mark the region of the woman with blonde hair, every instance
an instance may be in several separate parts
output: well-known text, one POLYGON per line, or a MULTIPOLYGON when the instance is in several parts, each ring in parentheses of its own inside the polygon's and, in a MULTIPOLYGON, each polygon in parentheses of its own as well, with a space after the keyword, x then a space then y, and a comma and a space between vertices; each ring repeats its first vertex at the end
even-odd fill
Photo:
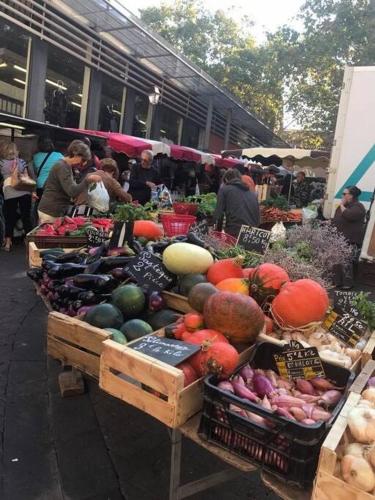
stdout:
POLYGON ((5 141, 0 148, 0 172, 3 178, 3 192, 4 198, 3 213, 5 221, 5 235, 4 250, 9 252, 11 250, 13 234, 18 217, 18 211, 19 211, 25 235, 31 230, 31 221, 30 217, 31 209, 31 201, 32 197, 30 192, 18 190, 12 187, 12 176, 16 168, 21 175, 27 171, 27 165, 25 161, 19 158, 19 152, 15 143, 10 141, 5 141))

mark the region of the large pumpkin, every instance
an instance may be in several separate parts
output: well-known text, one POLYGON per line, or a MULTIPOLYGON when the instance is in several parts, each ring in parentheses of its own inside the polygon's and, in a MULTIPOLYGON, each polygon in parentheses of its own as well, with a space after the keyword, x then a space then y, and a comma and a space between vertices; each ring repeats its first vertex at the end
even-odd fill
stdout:
POLYGON ((250 295, 253 297, 260 303, 264 302, 268 298, 272 297, 273 298, 284 284, 290 281, 289 277, 286 271, 278 265, 270 263, 265 263, 258 266, 250 277, 250 295))
POLYGON ((243 273, 242 269, 243 257, 237 257, 235 258, 230 258, 217 261, 209 267, 207 274, 207 279, 211 284, 215 285, 221 282, 226 279, 233 278, 243 278, 243 273))
POLYGON ((143 237, 149 240, 155 240, 159 239, 163 236, 163 232, 160 226, 155 223, 155 222, 147 220, 136 220, 134 223, 134 227, 133 232, 134 236, 139 237, 143 237))
POLYGON ((223 333, 232 343, 249 343, 254 341, 263 328, 265 320, 263 312, 253 298, 238 293, 226 292, 219 292, 209 297, 204 306, 204 315, 205 323, 207 328, 217 330, 223 333))
POLYGON ((329 300, 327 292, 320 284, 310 279, 302 279, 294 282, 286 283, 272 302, 272 313, 276 321, 282 326, 286 326, 296 328, 306 325, 312 322, 317 322, 323 320, 329 306, 329 300))

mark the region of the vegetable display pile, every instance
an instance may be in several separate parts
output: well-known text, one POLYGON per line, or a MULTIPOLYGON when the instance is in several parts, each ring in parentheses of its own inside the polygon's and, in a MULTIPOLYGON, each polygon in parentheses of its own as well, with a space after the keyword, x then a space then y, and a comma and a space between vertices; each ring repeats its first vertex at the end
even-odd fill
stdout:
MULTIPOLYGON (((251 402, 268 411, 290 420, 309 426, 314 425, 319 422, 328 422, 331 418, 333 409, 343 396, 342 389, 334 386, 330 381, 319 377, 309 380, 291 380, 283 378, 272 370, 253 369, 248 363, 240 369, 239 373, 227 380, 218 383, 218 387, 222 390, 230 393, 247 402, 251 402)), ((267 427, 273 428, 272 421, 232 404, 231 410, 250 420, 267 427)))
POLYGON ((271 207, 267 208, 261 207, 261 217, 262 223, 273 222, 302 222, 302 214, 290 211, 283 210, 275 207, 271 207))
POLYGON ((113 226, 113 219, 104 218, 70 217, 66 216, 57 218, 54 223, 46 223, 41 225, 36 232, 36 236, 56 236, 85 237, 87 229, 92 227, 105 232, 109 233, 113 226))
POLYGON ((335 476, 339 477, 352 486, 362 491, 375 494, 375 385, 375 377, 369 379, 367 388, 361 393, 361 398, 356 407, 350 410, 347 417, 347 421, 350 432, 344 435, 344 443, 337 449, 339 458, 336 465, 335 476))

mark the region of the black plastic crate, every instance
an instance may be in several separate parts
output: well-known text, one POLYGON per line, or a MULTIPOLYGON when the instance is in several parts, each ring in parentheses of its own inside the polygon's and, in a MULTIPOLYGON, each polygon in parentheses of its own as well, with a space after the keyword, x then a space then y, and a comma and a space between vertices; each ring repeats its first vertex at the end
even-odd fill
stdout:
MULTIPOLYGON (((220 446, 225 448, 244 459, 268 471, 277 475, 283 480, 303 488, 310 486, 314 478, 321 446, 326 436, 343 405, 347 396, 347 390, 354 378, 354 374, 345 368, 322 362, 327 378, 339 387, 346 387, 343 396, 335 408, 329 421, 308 425, 293 421, 273 413, 257 405, 218 388, 216 377, 212 376, 207 377, 204 382, 204 403, 202 417, 199 430, 201 437, 220 446), (231 409, 231 404, 252 413, 254 419, 264 418, 266 422, 255 422, 244 417, 231 409)), ((253 368, 277 370, 273 355, 282 351, 282 347, 271 343, 264 342, 256 347, 250 357, 250 364, 253 368)))

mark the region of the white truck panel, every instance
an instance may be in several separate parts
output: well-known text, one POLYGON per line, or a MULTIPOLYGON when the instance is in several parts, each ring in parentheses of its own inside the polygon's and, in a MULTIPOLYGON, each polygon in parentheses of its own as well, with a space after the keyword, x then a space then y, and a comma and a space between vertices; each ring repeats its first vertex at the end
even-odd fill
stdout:
POLYGON ((360 200, 368 209, 375 186, 375 66, 369 67, 349 67, 345 69, 343 89, 341 95, 335 134, 335 141, 332 153, 327 184, 327 191, 324 206, 324 214, 327 218, 332 217, 341 199, 343 188, 350 185, 355 185, 363 191, 360 200))

